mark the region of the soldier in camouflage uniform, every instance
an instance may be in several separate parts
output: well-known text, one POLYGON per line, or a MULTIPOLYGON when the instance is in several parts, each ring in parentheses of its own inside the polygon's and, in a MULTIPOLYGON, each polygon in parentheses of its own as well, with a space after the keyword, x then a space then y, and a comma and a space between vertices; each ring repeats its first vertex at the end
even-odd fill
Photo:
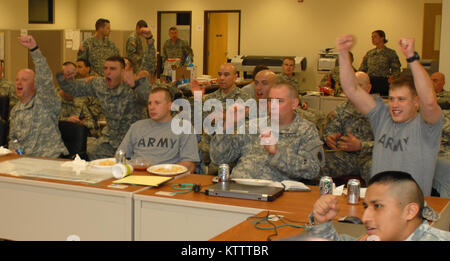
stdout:
POLYGON ((127 40, 126 45, 126 57, 131 60, 131 61, 134 66, 134 71, 135 73, 141 70, 142 60, 145 50, 146 46, 146 42, 144 37, 142 36, 141 32, 141 28, 146 28, 148 27, 147 23, 143 20, 139 20, 136 25, 136 29, 135 32, 131 33, 127 40))
MULTIPOLYGON (((4 61, 0 59, 0 95, 9 97, 9 111, 11 111, 13 107, 17 104, 19 100, 16 94, 15 88, 13 83, 3 78, 4 76, 4 61)), ((8 120, 10 119, 2 119, 6 122, 10 121, 8 120)))
POLYGON ((430 77, 433 82, 433 84, 435 91, 437 95, 438 103, 442 109, 449 110, 450 108, 450 91, 446 91, 444 90, 445 80, 445 76, 443 73, 439 72, 435 72, 430 77))
POLYGON ((324 195, 319 198, 314 205, 312 213, 310 216, 310 225, 306 230, 308 235, 321 238, 338 241, 351 241, 349 240, 372 241, 378 240, 387 241, 450 241, 450 232, 434 228, 430 226, 428 221, 435 221, 440 217, 434 210, 427 206, 423 199, 423 194, 420 188, 413 178, 407 173, 396 171, 389 171, 380 173, 371 178, 364 200, 365 211, 362 217, 362 221, 367 229, 367 234, 359 239, 344 235, 338 234, 334 228, 331 221, 336 217, 339 211, 338 204, 338 198, 331 195, 324 195))
MULTIPOLYGON (((246 134, 214 134, 211 141, 211 158, 216 164, 229 163, 237 160, 237 165, 232 169, 231 176, 234 178, 243 178, 264 179, 277 181, 290 180, 310 180, 318 176, 321 163, 323 159, 323 153, 322 144, 317 130, 313 124, 301 118, 295 113, 295 109, 298 105, 297 91, 292 85, 280 83, 270 88, 269 94, 269 98, 276 99, 281 99, 278 118, 279 122, 279 137, 276 143, 268 144, 260 137, 272 138, 273 133, 269 134, 265 131, 258 130, 258 134, 250 134, 246 127, 246 134)), ((250 125, 259 126, 255 121, 267 120, 269 118, 256 118, 248 120, 250 125)), ((224 132, 229 128, 235 126, 224 126, 224 132)), ((235 119, 237 123, 241 121, 240 119, 235 119)))
POLYGON ((110 57, 120 55, 118 49, 114 43, 108 37, 110 33, 110 22, 107 20, 102 18, 97 20, 95 27, 96 27, 96 31, 94 36, 84 40, 78 52, 78 59, 83 59, 87 60, 90 64, 93 71, 99 75, 103 76, 103 67, 106 59, 110 57))
POLYGON ((58 95, 54 86, 52 73, 45 58, 42 54, 32 36, 23 36, 18 39, 20 44, 30 49, 30 54, 35 65, 36 74, 29 69, 23 69, 18 72, 15 86, 17 95, 20 101, 11 112, 11 127, 9 135, 10 142, 9 147, 12 151, 19 149, 24 149, 24 155, 56 158, 69 153, 62 140, 58 125, 58 121, 61 105, 58 95), (15 139, 19 143, 14 143, 15 139))
MULTIPOLYGON (((324 137, 330 151, 326 151, 325 157, 326 159, 325 167, 321 170, 321 176, 327 176, 336 177, 352 175, 359 175, 368 183, 370 176, 372 157, 372 150, 374 143, 374 139, 369 120, 357 110, 349 100, 336 107, 334 111, 329 114, 329 121, 324 130, 324 137)), ((369 78, 367 74, 362 72, 355 73, 360 87, 369 92, 371 87, 369 78)))
POLYGON ((366 72, 369 76, 373 87, 370 93, 378 93, 382 96, 388 96, 389 84, 390 79, 398 77, 401 71, 401 64, 395 50, 388 48, 385 45, 387 42, 384 31, 380 30, 372 32, 372 44, 377 47, 368 51, 364 57, 359 69, 359 71, 366 72))
POLYGON ((178 38, 178 31, 176 27, 171 27, 169 30, 169 35, 170 39, 169 39, 164 43, 162 52, 161 56, 163 65, 164 65, 168 58, 181 58, 181 66, 187 65, 189 64, 185 64, 186 60, 189 55, 190 61, 193 62, 193 55, 194 57, 193 51, 186 41, 178 38))
MULTIPOLYGON (((96 97, 88 96, 79 99, 83 99, 85 104, 86 104, 98 126, 98 121, 104 121, 105 119, 105 115, 102 108, 101 109, 100 103, 96 97)), ((77 74, 76 79, 83 79, 87 80, 91 78, 95 77, 95 73, 92 72, 91 69, 89 62, 83 59, 78 59, 76 65, 77 63, 77 74)), ((98 131, 95 136, 96 137, 100 136, 102 132, 98 131)))
MULTIPOLYGON (((105 77, 99 77, 95 78, 90 81, 80 80, 70 80, 72 73, 65 68, 64 75, 58 74, 57 78, 62 89, 75 97, 88 96, 92 96, 97 97, 105 113, 107 125, 102 131, 102 136, 93 142, 88 144, 87 152, 90 160, 101 158, 105 158, 114 156, 115 152, 131 124, 142 118, 142 107, 146 106, 148 97, 151 87, 146 77, 141 77, 136 81, 132 71, 125 71, 125 63, 122 57, 110 57, 105 63, 105 77)), ((149 48, 144 56, 144 62, 151 53, 149 48)))
POLYGON ((295 67, 295 59, 291 57, 287 57, 283 59, 282 67, 282 71, 278 76, 278 81, 281 82, 287 82, 294 86, 297 90, 299 95, 302 92, 297 78, 294 73, 295 67))
MULTIPOLYGON (((87 97, 74 98, 59 88, 58 92, 60 96, 61 102, 61 107, 59 119, 61 121, 68 121, 86 126, 89 130, 89 136, 98 137, 100 130, 97 122, 93 116, 87 105, 87 97)), ((62 65, 65 66, 72 66, 72 70, 75 70, 76 65, 71 62, 67 62, 62 65)))
MULTIPOLYGON (((245 102, 250 98, 248 94, 241 91, 239 87, 237 87, 235 83, 237 78, 237 72, 235 66, 229 63, 227 63, 220 66, 219 71, 218 83, 220 88, 214 92, 202 97, 203 97, 203 103, 210 99, 214 99, 218 100, 222 103, 222 107, 225 111, 226 105, 226 100, 230 99, 234 100, 241 99, 245 102)), ((211 136, 205 133, 201 136, 201 140, 199 143, 199 148, 201 152, 202 158, 202 162, 205 166, 204 170, 205 174, 217 174, 218 167, 215 163, 210 161, 210 146, 211 136)), ((202 116, 203 120, 207 116, 208 112, 204 112, 202 116)))

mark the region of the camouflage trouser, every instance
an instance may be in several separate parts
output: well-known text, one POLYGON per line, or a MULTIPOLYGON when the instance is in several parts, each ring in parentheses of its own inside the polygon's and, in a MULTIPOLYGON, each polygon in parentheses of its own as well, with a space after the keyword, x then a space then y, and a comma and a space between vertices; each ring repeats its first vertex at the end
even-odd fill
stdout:
POLYGON ((334 152, 325 152, 325 165, 320 172, 320 176, 340 177, 344 176, 357 175, 361 176, 367 184, 370 178, 370 176, 372 161, 371 155, 364 157, 360 157, 358 152, 354 153, 341 151, 334 152))
POLYGON ((87 153, 90 161, 105 158, 110 158, 114 157, 117 148, 115 148, 108 142, 104 139, 100 138, 95 139, 97 138, 88 137, 87 148, 87 153))

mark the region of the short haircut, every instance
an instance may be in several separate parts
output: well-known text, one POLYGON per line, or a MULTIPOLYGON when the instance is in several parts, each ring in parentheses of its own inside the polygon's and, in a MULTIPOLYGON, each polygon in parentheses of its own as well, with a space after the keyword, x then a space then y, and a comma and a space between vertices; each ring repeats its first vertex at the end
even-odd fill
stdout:
POLYGON ((399 171, 385 171, 375 175, 370 179, 368 183, 368 187, 374 184, 382 184, 389 185, 393 186, 403 184, 413 184, 413 191, 411 190, 406 193, 402 193, 402 196, 408 197, 409 202, 414 202, 418 204, 420 208, 419 216, 424 206, 424 196, 422 191, 417 183, 411 175, 405 172, 399 171))
POLYGON ((414 80, 412 75, 408 72, 402 72, 400 76, 392 81, 390 85, 390 90, 393 90, 402 87, 407 87, 410 91, 413 97, 417 96, 417 92, 415 86, 414 80))
POLYGON ((169 30, 170 31, 177 30, 177 27, 173 26, 174 27, 170 27, 169 30))
POLYGON ((139 28, 148 27, 148 23, 147 25, 146 21, 142 20, 139 20, 136 25, 136 28, 139 28))
POLYGON ((167 100, 170 102, 174 101, 173 100, 173 96, 171 92, 170 92, 168 88, 162 87, 156 87, 154 88, 150 91, 149 96, 152 94, 160 92, 164 92, 166 95, 167 100))
POLYGON ((76 64, 70 61, 67 61, 63 63, 63 66, 72 65, 76 68, 77 68, 76 64))
POLYGON ((292 57, 287 57, 283 58, 283 64, 285 60, 289 60, 293 62, 294 62, 294 66, 295 64, 295 59, 292 57))
POLYGON ((273 86, 270 88, 278 89, 282 87, 287 87, 289 91, 291 98, 295 99, 296 97, 298 100, 298 92, 295 86, 291 85, 293 84, 285 80, 278 78, 277 81, 277 83, 273 86))
POLYGON ((372 33, 377 33, 380 37, 384 38, 384 43, 386 43, 389 41, 386 39, 386 35, 384 31, 382 30, 377 30, 372 33))
POLYGON ((122 68, 125 68, 125 63, 124 59, 120 56, 112 56, 106 59, 106 61, 120 62, 118 63, 120 63, 122 68))
POLYGON ((97 20, 95 24, 95 27, 96 31, 100 29, 100 28, 105 26, 106 23, 110 23, 110 21, 106 19, 102 18, 101 18, 97 20))
POLYGON ((90 67, 90 64, 88 60, 81 58, 80 58, 76 60, 78 61, 76 62, 84 62, 82 63, 86 66, 84 67, 90 67))
POLYGON ((261 64, 258 65, 257 64, 254 68, 252 75, 253 80, 255 80, 256 75, 261 71, 270 69, 265 65, 261 64))

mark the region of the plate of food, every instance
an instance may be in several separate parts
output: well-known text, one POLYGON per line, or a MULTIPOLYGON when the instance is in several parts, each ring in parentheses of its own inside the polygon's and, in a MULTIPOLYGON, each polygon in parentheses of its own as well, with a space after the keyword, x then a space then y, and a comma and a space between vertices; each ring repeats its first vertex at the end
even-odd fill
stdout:
POLYGON ((90 162, 90 165, 96 168, 103 169, 108 169, 112 168, 112 166, 116 164, 116 162, 115 158, 104 158, 106 159, 101 159, 95 160, 90 162))
POLYGON ((158 164, 160 165, 155 165, 148 168, 147 167, 147 171, 153 174, 164 176, 172 176, 184 173, 188 171, 189 170, 185 167, 181 165, 175 164, 158 164))

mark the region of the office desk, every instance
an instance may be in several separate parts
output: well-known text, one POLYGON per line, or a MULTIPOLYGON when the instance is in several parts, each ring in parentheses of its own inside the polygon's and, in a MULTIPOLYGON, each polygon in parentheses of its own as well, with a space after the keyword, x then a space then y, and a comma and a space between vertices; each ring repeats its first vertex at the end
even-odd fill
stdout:
MULTIPOLYGON (((133 240, 133 193, 146 188, 141 186, 128 186, 122 189, 108 187, 114 179, 109 179, 96 184, 92 184, 36 178, 18 177, 0 173, 0 206, 1 210, 0 221, 0 238, 12 240, 53 240, 62 241, 67 240, 69 236, 77 237, 84 241, 89 240, 133 240)), ((20 156, 1 156, 0 161, 14 159, 20 156)))

